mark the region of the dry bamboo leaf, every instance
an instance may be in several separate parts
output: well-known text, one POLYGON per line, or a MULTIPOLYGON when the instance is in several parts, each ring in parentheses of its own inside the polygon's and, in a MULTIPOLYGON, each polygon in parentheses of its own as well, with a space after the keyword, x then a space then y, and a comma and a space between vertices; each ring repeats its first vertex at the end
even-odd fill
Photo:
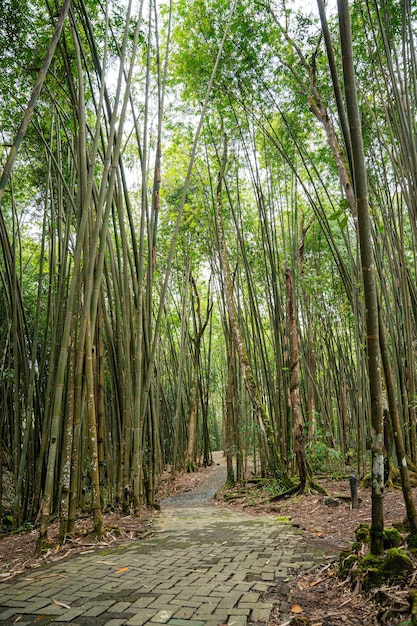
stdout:
POLYGON ((344 607, 346 605, 359 593, 360 589, 360 581, 358 580, 355 587, 351 597, 349 598, 340 605, 340 608, 344 607))
POLYGON ((325 581, 327 579, 323 578, 319 578, 321 579, 318 579, 309 583, 309 587, 313 587, 325 581))
POLYGON ((299 614, 303 612, 303 610, 299 605, 295 604, 291 606, 291 613, 299 614))
POLYGON ((61 602, 53 598, 52 599, 53 603, 57 605, 58 606, 69 609, 71 608, 68 604, 61 602))
POLYGON ((23 616, 22 615, 18 615, 13 622, 13 624, 15 624, 21 620, 23 616))
POLYGON ((116 573, 122 573, 128 571, 129 568, 128 567, 124 567, 122 568, 121 568, 117 570, 116 569, 116 573))

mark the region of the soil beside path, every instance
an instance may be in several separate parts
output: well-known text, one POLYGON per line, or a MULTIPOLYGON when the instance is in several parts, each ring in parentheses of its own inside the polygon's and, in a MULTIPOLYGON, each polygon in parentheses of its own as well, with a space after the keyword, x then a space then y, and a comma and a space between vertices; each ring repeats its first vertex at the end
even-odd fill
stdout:
POLYGON ((153 535, 140 541, 128 542, 107 550, 93 551, 59 561, 0 584, 0 626, 56 623, 83 626, 136 626, 162 624, 173 626, 265 625, 275 604, 274 613, 283 622, 289 619, 288 582, 291 573, 302 568, 306 571, 315 567, 322 556, 308 546, 298 529, 273 515, 253 516, 218 506, 210 499, 225 480, 225 468, 222 464, 213 466, 198 489, 162 500, 160 514, 153 520, 153 535), (276 591, 272 600, 267 594, 271 586, 276 591))

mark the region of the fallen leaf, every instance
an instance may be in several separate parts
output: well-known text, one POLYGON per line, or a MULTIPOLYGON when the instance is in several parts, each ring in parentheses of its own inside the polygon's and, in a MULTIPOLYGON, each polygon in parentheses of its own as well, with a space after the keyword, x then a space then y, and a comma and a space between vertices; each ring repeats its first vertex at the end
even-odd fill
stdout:
POLYGON ((13 623, 14 624, 15 624, 21 620, 23 616, 22 615, 18 615, 15 619, 13 623))
POLYGON ((55 547, 54 553, 55 552, 56 555, 59 551, 61 547, 59 544, 55 547))
POLYGON ((128 567, 124 567, 119 569, 115 572, 117 573, 121 573, 127 571, 128 571, 129 568, 128 567))
POLYGON ((315 531, 315 535, 318 536, 322 536, 323 534, 323 532, 321 531, 315 531))
POLYGON ((320 578, 322 579, 318 579, 309 583, 309 587, 313 587, 325 581, 326 579, 324 578, 320 578))
POLYGON ((298 605, 296 604, 291 607, 291 613, 294 613, 299 614, 303 612, 303 609, 298 605))
POLYGON ((53 598, 52 599, 53 603, 57 605, 58 606, 69 609, 71 608, 70 606, 53 598))

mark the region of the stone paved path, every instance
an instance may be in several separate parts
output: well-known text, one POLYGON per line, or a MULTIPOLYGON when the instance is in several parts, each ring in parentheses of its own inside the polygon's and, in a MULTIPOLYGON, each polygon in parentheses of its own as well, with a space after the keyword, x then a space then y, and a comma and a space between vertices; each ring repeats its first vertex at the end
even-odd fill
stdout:
POLYGON ((288 590, 286 583, 290 572, 297 569, 314 567, 322 558, 309 550, 299 530, 273 516, 255 517, 221 508, 208 500, 224 480, 224 467, 216 467, 206 485, 191 493, 168 499, 162 503, 162 513, 155 519, 153 536, 137 542, 130 542, 108 550, 80 555, 40 568, 0 585, 0 625, 56 624, 77 626, 135 626, 163 624, 170 626, 218 626, 225 623, 231 626, 266 625, 273 603, 262 598, 271 586, 282 585, 283 598, 280 604, 280 617, 283 622, 288 618, 289 605, 284 598, 288 590))

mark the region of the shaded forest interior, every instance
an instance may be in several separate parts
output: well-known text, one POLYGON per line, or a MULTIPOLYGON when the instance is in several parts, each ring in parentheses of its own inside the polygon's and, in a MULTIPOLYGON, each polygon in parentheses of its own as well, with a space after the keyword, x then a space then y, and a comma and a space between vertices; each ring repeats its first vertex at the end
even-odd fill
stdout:
POLYGON ((39 527, 39 551, 47 544, 50 520, 59 519, 59 543, 71 534, 80 511, 92 514, 95 535, 103 533, 103 509, 118 506, 127 514, 154 507, 158 479, 168 466, 174 474, 210 464, 212 450, 226 450, 228 483, 244 481, 249 457, 257 476, 272 480, 276 495, 316 490, 315 474, 372 476, 370 550, 376 556, 384 551, 383 485, 396 482, 403 487, 410 547, 417 545, 417 518, 409 484, 417 465, 416 378, 417 303, 416 272, 417 236, 417 63, 415 53, 416 8, 411 1, 339 0, 337 9, 319 0, 310 10, 292 2, 112 0, 2 0, 0 7, 0 249, 0 518, 3 531, 39 527))

